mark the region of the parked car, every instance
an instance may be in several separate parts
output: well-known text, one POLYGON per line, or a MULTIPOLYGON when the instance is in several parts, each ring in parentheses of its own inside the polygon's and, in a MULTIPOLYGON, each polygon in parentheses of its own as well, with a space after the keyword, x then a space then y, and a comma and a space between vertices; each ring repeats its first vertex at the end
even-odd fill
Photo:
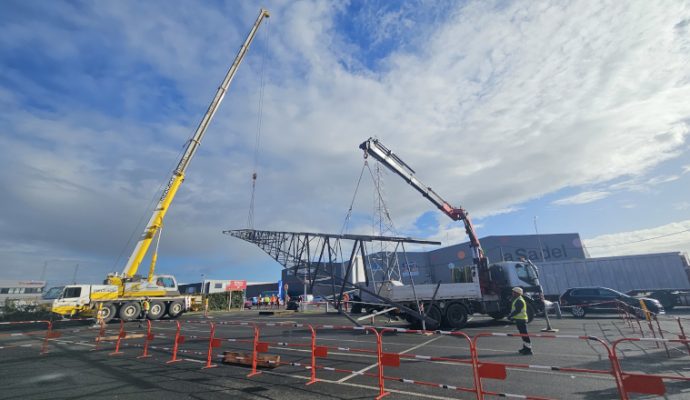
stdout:
POLYGON ((246 299, 244 302, 244 309, 252 309, 252 308, 254 305, 253 301, 250 299, 246 299))
POLYGON ((690 290, 678 289, 637 289, 626 292, 626 294, 635 297, 645 297, 655 299, 660 301, 666 311, 673 309, 676 306, 690 306, 690 290))
POLYGON ((644 314, 640 307, 640 300, 642 300, 649 311, 655 314, 664 314, 665 312, 663 307, 659 301, 651 298, 636 298, 605 287, 578 287, 567 289, 560 297, 559 301, 561 308, 570 310, 571 314, 577 318, 584 318, 587 313, 616 313, 619 309, 619 305, 626 305, 627 311, 643 318, 644 314))

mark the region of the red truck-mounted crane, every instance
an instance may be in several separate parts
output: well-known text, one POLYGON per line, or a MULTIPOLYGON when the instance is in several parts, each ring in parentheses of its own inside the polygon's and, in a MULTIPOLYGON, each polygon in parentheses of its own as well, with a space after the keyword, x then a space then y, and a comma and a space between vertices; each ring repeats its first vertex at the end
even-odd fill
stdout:
MULTIPOLYGON (((487 314, 498 320, 508 314, 511 288, 519 286, 528 291, 541 292, 536 268, 530 261, 490 263, 484 253, 468 213, 464 208, 452 206, 433 190, 417 178, 414 170, 376 139, 370 138, 358 146, 365 152, 365 157, 371 156, 404 179, 409 184, 453 220, 463 222, 472 253, 473 265, 467 266, 455 266, 450 282, 437 282, 433 284, 417 284, 414 291, 400 282, 392 282, 384 286, 383 294, 392 301, 414 308, 414 302, 421 300, 428 316, 446 326, 455 329, 463 327, 472 313, 487 314)), ((528 313, 531 319, 541 304, 528 298, 528 313)))

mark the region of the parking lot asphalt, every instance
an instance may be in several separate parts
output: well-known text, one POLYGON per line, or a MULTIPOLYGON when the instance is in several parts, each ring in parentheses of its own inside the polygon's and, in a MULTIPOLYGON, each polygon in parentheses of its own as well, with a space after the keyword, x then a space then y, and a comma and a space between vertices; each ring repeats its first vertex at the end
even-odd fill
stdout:
MULTIPOLYGON (((48 339, 47 354, 40 354, 45 328, 28 325, 15 326, 0 333, 0 398, 5 399, 204 399, 236 398, 245 399, 348 399, 373 398, 379 395, 376 334, 357 328, 343 316, 316 312, 263 316, 255 311, 238 312, 184 315, 180 320, 180 334, 186 338, 179 345, 177 358, 182 361, 170 363, 177 326, 176 321, 155 321, 151 327, 155 337, 149 344, 150 358, 136 358, 143 353, 144 331, 136 321, 125 324, 126 337, 121 340, 121 354, 113 354, 120 326, 116 321, 108 324, 102 343, 94 342, 99 330, 89 322, 56 323, 55 328, 62 336, 48 339), (272 368, 259 368, 260 374, 249 377, 251 366, 222 364, 221 353, 228 351, 250 355, 255 333, 253 322, 257 323, 259 341, 268 345, 267 355, 280 356, 280 364, 272 368), (311 379, 311 332, 309 324, 315 328, 316 344, 324 354, 316 359, 316 384, 306 385, 311 379), (206 368, 212 322, 218 346, 211 349, 213 368, 206 368)), ((521 339, 504 335, 516 332, 515 325, 476 316, 462 332, 475 339, 479 361, 492 367, 487 373, 505 375, 505 379, 482 378, 482 388, 490 392, 562 399, 619 399, 615 379, 608 372, 611 368, 607 347, 620 338, 651 337, 647 322, 630 324, 614 315, 591 315, 584 319, 566 317, 550 321, 559 337, 534 337, 534 356, 518 355, 521 339), (499 335, 483 336, 486 332, 499 335)), ((475 394, 465 391, 475 387, 468 340, 460 334, 431 334, 384 332, 381 336, 382 348, 389 358, 387 364, 399 362, 399 366, 384 366, 384 383, 390 399, 424 398, 437 399, 477 398, 475 394)), ((616 346, 623 371, 690 378, 690 358, 687 347, 680 343, 668 343, 664 346, 651 341, 623 341, 616 346)), ((690 329, 690 310, 679 309, 658 322, 666 336, 679 333, 676 317, 689 318, 684 324, 690 329)), ((665 399, 690 399, 690 381, 669 381, 665 385, 665 399)), ((406 324, 379 316, 373 324, 380 327, 405 328, 406 324)), ((529 325, 530 333, 538 333, 547 326, 543 319, 537 319, 529 325)), ((658 398, 654 395, 632 395, 631 398, 658 398)))

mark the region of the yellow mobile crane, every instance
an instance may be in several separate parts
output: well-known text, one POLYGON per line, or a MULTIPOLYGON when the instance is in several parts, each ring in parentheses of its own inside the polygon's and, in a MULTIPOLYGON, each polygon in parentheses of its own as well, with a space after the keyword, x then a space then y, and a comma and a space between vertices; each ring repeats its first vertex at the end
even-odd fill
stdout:
POLYGON ((187 146, 181 158, 160 198, 148 223, 121 273, 109 273, 103 285, 69 285, 64 288, 61 296, 53 302, 52 311, 62 315, 94 315, 99 309, 105 322, 117 316, 126 321, 138 318, 142 309, 141 302, 147 297, 151 298, 150 309, 147 315, 149 319, 157 319, 166 314, 172 318, 176 318, 189 308, 189 298, 180 295, 175 277, 171 275, 154 275, 157 252, 152 253, 150 270, 146 278, 136 274, 157 233, 159 240, 164 218, 185 176, 185 172, 218 108, 262 21, 269 16, 268 10, 261 9, 260 13, 195 132, 188 142, 187 146))

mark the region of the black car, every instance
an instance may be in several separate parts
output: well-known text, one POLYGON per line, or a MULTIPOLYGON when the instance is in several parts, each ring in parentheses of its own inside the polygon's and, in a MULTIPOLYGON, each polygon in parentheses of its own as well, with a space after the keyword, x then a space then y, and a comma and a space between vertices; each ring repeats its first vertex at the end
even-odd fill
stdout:
POLYGON ((619 305, 626 305, 627 311, 636 315, 641 318, 644 318, 644 313, 641 309, 640 300, 644 301, 646 308, 651 312, 655 314, 665 314, 664 308, 658 300, 647 298, 636 298, 605 287, 579 287, 567 289, 560 297, 560 306, 564 309, 569 309, 572 315, 577 318, 583 318, 588 312, 613 313, 617 313, 619 309, 619 305))

